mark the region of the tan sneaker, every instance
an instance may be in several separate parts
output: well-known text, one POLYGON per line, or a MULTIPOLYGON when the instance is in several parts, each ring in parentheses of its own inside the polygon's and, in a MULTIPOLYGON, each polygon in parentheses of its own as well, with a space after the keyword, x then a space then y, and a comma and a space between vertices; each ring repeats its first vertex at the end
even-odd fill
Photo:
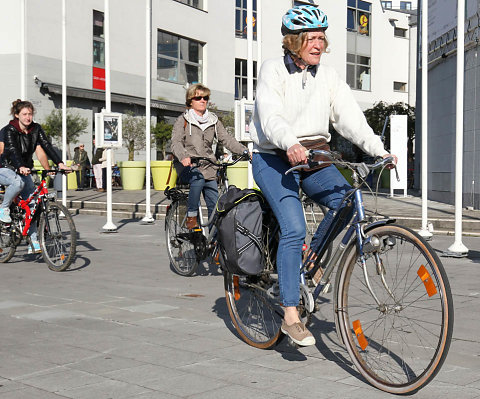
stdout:
POLYGON ((306 346, 315 345, 316 341, 311 332, 307 329, 303 323, 299 322, 295 323, 289 326, 283 319, 281 327, 281 331, 292 339, 292 341, 301 346, 306 346))

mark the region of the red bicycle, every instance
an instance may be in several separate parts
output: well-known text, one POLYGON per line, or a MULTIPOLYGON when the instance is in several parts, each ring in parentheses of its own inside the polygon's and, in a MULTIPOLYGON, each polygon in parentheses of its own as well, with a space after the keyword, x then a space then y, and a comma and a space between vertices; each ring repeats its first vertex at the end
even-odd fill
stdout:
MULTIPOLYGON (((63 170, 55 169, 41 172, 41 181, 26 201, 17 196, 10 208, 11 223, 0 223, 0 263, 6 263, 12 258, 18 246, 24 238, 32 246, 28 232, 33 222, 38 224, 38 234, 42 257, 51 271, 63 271, 67 269, 74 259, 76 252, 76 229, 72 217, 67 208, 56 202, 56 195, 48 192, 46 178, 47 174, 68 173, 63 170)), ((32 169, 32 173, 39 172, 32 169)))

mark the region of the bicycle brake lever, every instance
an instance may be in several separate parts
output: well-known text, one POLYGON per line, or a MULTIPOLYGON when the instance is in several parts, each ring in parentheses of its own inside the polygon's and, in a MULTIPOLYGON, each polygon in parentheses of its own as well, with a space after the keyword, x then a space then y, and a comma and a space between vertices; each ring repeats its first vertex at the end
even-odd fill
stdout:
POLYGON ((303 169, 307 169, 311 167, 311 166, 307 164, 303 164, 301 165, 297 165, 289 169, 285 172, 285 176, 286 175, 295 170, 303 169))
POLYGON ((397 182, 400 182, 399 174, 398 173, 397 166, 395 165, 394 169, 395 171, 397 182))

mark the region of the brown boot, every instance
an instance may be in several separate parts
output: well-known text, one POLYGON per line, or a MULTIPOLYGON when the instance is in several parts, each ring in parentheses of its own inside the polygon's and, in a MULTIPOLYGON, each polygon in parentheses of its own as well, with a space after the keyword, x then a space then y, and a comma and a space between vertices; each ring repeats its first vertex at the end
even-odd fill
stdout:
POLYGON ((198 227, 197 218, 196 216, 190 217, 187 216, 186 221, 186 225, 187 229, 191 230, 198 227))

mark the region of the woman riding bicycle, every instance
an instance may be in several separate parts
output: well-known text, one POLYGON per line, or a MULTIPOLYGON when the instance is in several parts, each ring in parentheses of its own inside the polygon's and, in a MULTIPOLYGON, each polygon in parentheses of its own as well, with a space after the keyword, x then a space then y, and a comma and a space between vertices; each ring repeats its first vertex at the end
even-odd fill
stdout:
MULTIPOLYGON (((252 165, 255 180, 271 207, 280 225, 281 233, 277 256, 277 264, 280 292, 284 313, 281 330, 299 345, 313 345, 316 340, 300 320, 297 309, 300 293, 299 268, 302 263, 302 246, 307 233, 299 194, 300 180, 304 192, 317 203, 334 210, 339 205, 344 194, 351 187, 334 165, 315 170, 284 174, 292 166, 307 163, 306 148, 322 149, 330 141, 329 122, 333 124, 336 131, 372 156, 388 156, 379 137, 373 133, 347 85, 332 68, 320 64, 321 55, 327 50, 328 43, 325 33, 328 26, 327 16, 313 5, 302 5, 290 9, 283 17, 282 26, 284 57, 265 61, 262 65, 257 83, 255 109, 250 131, 254 146, 252 165)), ((320 225, 315 236, 322 237, 333 215, 330 210, 320 225)), ((310 248, 315 249, 314 239, 310 248)))
POLYGON ((212 146, 215 139, 234 153, 243 153, 246 148, 229 135, 217 116, 207 110, 210 93, 208 88, 200 84, 194 84, 187 89, 186 96, 187 110, 177 119, 173 127, 171 148, 175 158, 174 163, 180 182, 190 184, 186 224, 188 229, 192 229, 198 226, 197 218, 200 196, 202 192, 208 209, 209 218, 214 211, 218 196, 218 192, 215 167, 208 162, 192 169, 191 157, 206 157, 216 162, 216 160, 212 146))
MULTIPOLYGON (((22 101, 18 99, 12 103, 11 114, 13 118, 5 128, 5 163, 4 167, 14 169, 18 174, 20 181, 14 180, 19 184, 13 184, 7 188, 2 206, 3 212, 8 208, 13 200, 19 193, 23 199, 27 199, 35 190, 35 186, 31 177, 31 170, 33 167, 33 160, 32 158, 34 151, 44 170, 50 170, 47 155, 61 169, 70 170, 63 163, 48 140, 41 126, 33 121, 34 107, 32 103, 28 101, 22 101)), ((36 224, 32 223, 29 231, 31 242, 31 247, 29 247, 29 253, 35 253, 40 252, 40 245, 38 241, 36 224)))

